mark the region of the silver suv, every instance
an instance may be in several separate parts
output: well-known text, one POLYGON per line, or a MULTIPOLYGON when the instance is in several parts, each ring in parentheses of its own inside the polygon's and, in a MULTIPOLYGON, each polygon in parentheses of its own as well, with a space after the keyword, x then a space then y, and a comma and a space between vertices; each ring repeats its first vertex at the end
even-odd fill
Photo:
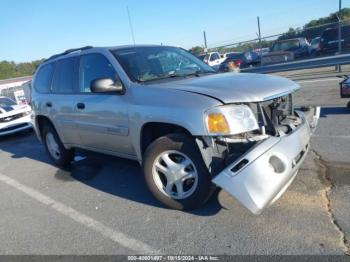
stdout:
POLYGON ((252 212, 258 214, 277 199, 294 179, 308 151, 311 131, 310 125, 314 126, 317 115, 308 122, 304 113, 293 109, 292 93, 299 89, 298 84, 283 78, 265 75, 224 73, 219 75, 210 67, 183 49, 166 46, 123 46, 107 48, 96 48, 88 47, 73 49, 51 57, 38 68, 33 79, 32 106, 34 111, 32 119, 38 138, 42 141, 55 164, 66 167, 73 159, 75 147, 139 161, 142 166, 147 186, 156 198, 166 206, 177 209, 189 209, 198 207, 207 201, 216 185, 227 191, 252 212))

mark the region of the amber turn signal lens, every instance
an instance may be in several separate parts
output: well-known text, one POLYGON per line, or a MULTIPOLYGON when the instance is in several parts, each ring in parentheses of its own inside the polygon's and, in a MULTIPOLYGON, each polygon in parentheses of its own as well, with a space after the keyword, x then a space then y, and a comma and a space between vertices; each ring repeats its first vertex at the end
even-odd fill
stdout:
POLYGON ((222 114, 218 113, 212 113, 207 116, 208 131, 210 133, 220 133, 227 134, 230 132, 228 124, 225 118, 222 114))

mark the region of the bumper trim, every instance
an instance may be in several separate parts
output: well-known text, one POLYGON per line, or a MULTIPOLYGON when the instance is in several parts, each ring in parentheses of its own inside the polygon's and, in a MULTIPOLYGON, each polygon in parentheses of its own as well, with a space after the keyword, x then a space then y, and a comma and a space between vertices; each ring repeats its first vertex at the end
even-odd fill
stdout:
POLYGON ((1 129, 0 130, 0 136, 7 135, 22 131, 28 129, 32 128, 32 125, 29 123, 22 123, 24 124, 20 124, 13 126, 11 126, 11 129, 4 131, 1 129))
POLYGON ((282 137, 270 137, 254 146, 252 149, 236 161, 228 166, 211 181, 222 188, 234 197, 254 214, 260 214, 264 208, 270 205, 280 197, 294 179, 299 169, 307 154, 311 132, 309 124, 303 116, 304 121, 294 132, 282 137), (249 161, 236 172, 231 171, 238 163, 245 159, 249 161))

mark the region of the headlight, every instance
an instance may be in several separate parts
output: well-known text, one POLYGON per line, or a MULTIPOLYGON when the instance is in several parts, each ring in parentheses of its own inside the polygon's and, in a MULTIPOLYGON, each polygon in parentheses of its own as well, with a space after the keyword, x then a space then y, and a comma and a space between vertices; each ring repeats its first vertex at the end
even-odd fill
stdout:
POLYGON ((23 117, 31 114, 31 111, 25 111, 27 112, 23 112, 22 115, 23 117))
POLYGON ((254 130, 259 128, 257 121, 251 109, 246 105, 229 105, 225 106, 222 106, 210 109, 206 113, 205 120, 208 133, 212 135, 232 135, 246 132, 254 130))

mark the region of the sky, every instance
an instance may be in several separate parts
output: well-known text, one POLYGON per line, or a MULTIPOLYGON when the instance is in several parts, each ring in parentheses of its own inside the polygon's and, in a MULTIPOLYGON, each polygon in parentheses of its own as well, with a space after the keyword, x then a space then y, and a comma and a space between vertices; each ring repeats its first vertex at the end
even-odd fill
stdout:
MULTIPOLYGON (((59 53, 67 49, 89 45, 98 46, 111 46, 133 44, 126 6, 129 8, 136 44, 159 44, 180 46, 187 49, 197 45, 203 46, 203 31, 206 31, 208 47, 212 47, 256 38, 257 26, 257 16, 260 17, 261 30, 262 36, 285 32, 290 27, 302 26, 307 22, 338 10, 338 0, 199 0, 76 0, 0 0, 0 60, 6 60, 18 62, 25 62, 48 57, 55 53, 59 53)), ((343 7, 350 7, 350 0, 343 0, 343 7)))

